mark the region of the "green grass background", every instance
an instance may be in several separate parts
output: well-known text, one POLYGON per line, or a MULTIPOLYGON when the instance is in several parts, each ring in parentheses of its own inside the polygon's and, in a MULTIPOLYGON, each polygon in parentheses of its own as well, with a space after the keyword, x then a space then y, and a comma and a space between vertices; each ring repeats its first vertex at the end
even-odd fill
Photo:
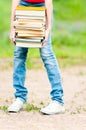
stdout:
MULTIPOLYGON (((62 66, 72 65, 79 64, 77 65, 86 64, 86 6, 86 1, 84 0, 65 0, 67 1, 61 0, 53 0, 53 15, 52 38, 52 42, 53 48, 57 58, 62 66)), ((11 0, 7 0, 7 1, 0 0, 0 59, 14 58, 13 57, 13 53, 14 47, 11 43, 9 39, 10 25, 11 7, 11 0)), ((30 67, 39 64, 39 63, 36 64, 34 63, 39 61, 38 60, 40 57, 39 53, 39 49, 30 49, 28 54, 29 58, 27 58, 27 67, 30 67), (34 59, 38 59, 36 60, 34 62, 34 59)), ((37 66, 40 67, 40 65, 37 66)))

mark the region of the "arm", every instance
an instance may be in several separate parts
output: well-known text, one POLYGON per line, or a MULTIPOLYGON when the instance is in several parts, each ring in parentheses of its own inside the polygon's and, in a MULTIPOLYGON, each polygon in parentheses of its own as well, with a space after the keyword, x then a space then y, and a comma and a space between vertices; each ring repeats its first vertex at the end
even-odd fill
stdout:
POLYGON ((46 30, 49 30, 50 32, 51 28, 51 24, 52 12, 52 0, 45 0, 46 12, 46 30))
POLYGON ((15 20, 15 14, 14 16, 16 6, 19 4, 20 0, 12 0, 12 5, 11 9, 12 7, 11 12, 11 21, 10 34, 10 39, 13 44, 14 44, 14 38, 15 32, 13 24, 14 18, 15 20))
POLYGON ((52 11, 53 7, 52 4, 52 0, 45 0, 46 12, 46 26, 45 35, 45 39, 43 45, 43 47, 46 43, 48 39, 49 34, 51 30, 51 25, 52 11))

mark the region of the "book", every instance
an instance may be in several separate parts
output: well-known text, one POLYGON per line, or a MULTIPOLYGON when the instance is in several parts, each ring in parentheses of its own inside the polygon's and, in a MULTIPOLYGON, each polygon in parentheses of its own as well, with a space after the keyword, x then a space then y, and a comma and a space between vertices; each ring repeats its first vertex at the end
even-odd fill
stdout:
POLYGON ((35 39, 29 38, 15 38, 15 42, 24 42, 29 43, 27 42, 34 43, 32 42, 36 43, 40 43, 41 44, 44 38, 40 39, 41 38, 35 38, 37 39, 33 38, 35 39))
POLYGON ((16 42, 16 46, 21 47, 34 48, 42 48, 42 44, 36 43, 31 43, 33 42, 29 43, 31 42, 28 43, 24 42, 26 43, 22 42, 16 42))
POLYGON ((39 31, 44 30, 45 30, 45 26, 41 27, 25 27, 27 26, 24 27, 16 26, 15 29, 22 30, 38 30, 36 31, 41 30, 39 31))
POLYGON ((38 20, 36 19, 40 20, 44 20, 45 22, 45 17, 43 16, 37 16, 39 17, 35 16, 25 16, 21 15, 17 15, 16 14, 15 19, 23 19, 21 20, 26 19, 33 19, 38 20))
POLYGON ((24 19, 26 18, 22 19, 21 18, 19 19, 18 19, 15 21, 14 22, 24 23, 27 22, 25 23, 30 22, 35 23, 36 22, 40 23, 44 23, 44 20, 40 19, 29 19, 31 18, 27 19, 28 18, 24 19))
POLYGON ((45 37, 43 35, 39 35, 27 34, 17 33, 17 35, 16 33, 17 37, 25 38, 23 37, 30 38, 34 38, 45 37))
POLYGON ((33 34, 41 35, 39 34, 44 34, 44 31, 46 30, 36 30, 24 29, 16 29, 16 32, 20 33, 24 33, 22 34, 27 33, 35 35, 33 34))
POLYGON ((15 15, 19 15, 22 16, 20 15, 27 16, 36 16, 34 17, 41 16, 45 16, 45 12, 43 11, 28 11, 22 10, 24 11, 18 10, 16 10, 15 13, 15 15))
POLYGON ((20 38, 18 37, 22 38, 26 37, 27 38, 34 38, 45 37, 43 35, 39 35, 27 34, 18 33, 17 32, 16 37, 20 38))
POLYGON ((34 30, 17 30, 15 31, 16 33, 15 37, 20 38, 18 37, 25 38, 23 37, 27 38, 31 38, 40 39, 38 38, 43 39, 44 37, 44 31, 34 30))
POLYGON ((19 28, 19 27, 24 28, 24 27, 31 28, 41 28, 45 26, 45 23, 41 21, 39 21, 33 20, 35 21, 29 20, 31 21, 28 20, 24 22, 23 20, 21 21, 16 21, 18 20, 14 21, 14 24, 13 22, 14 27, 19 28))
POLYGON ((34 7, 28 6, 30 7, 26 6, 28 7, 24 6, 17 6, 15 12, 15 20, 13 24, 14 24, 15 30, 15 40, 16 46, 23 47, 34 48, 36 47, 41 48, 44 40, 45 29, 46 25, 45 12, 45 7, 34 7))
POLYGON ((47 9, 43 6, 41 7, 29 6, 18 6, 17 5, 16 10, 34 10, 41 11, 45 11, 47 9))
POLYGON ((26 38, 33 37, 33 38, 36 37, 43 37, 45 36, 41 34, 39 35, 35 34, 23 33, 25 34, 21 33, 16 33, 16 37, 22 37, 20 38, 24 37, 28 37, 26 38))

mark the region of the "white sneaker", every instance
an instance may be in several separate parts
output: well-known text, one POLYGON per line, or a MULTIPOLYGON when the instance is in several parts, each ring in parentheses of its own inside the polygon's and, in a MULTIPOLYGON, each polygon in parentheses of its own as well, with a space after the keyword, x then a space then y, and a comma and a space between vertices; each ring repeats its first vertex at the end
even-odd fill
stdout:
POLYGON ((8 107, 8 112, 15 112, 16 113, 22 109, 23 109, 23 103, 18 97, 13 103, 12 105, 8 107))
POLYGON ((49 115, 54 114, 58 114, 66 112, 65 111, 65 110, 64 106, 59 103, 56 101, 51 101, 51 103, 46 107, 41 109, 40 112, 43 112, 41 113, 49 115))

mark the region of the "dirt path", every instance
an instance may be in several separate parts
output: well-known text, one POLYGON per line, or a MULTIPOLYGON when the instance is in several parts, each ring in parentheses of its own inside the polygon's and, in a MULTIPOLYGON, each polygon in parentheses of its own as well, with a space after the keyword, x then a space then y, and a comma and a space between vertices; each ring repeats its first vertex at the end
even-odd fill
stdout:
MULTIPOLYGON (((39 112, 35 111, 28 112, 24 110, 19 113, 15 114, 9 114, 5 112, 2 110, 0 110, 0 130, 49 130, 86 130, 86 67, 84 66, 78 66, 70 68, 62 69, 62 74, 63 86, 65 95, 64 96, 66 112, 65 114, 54 115, 50 116, 40 114, 39 112)), ((26 85, 29 90, 29 96, 28 101, 38 107, 42 107, 47 104, 50 100, 49 94, 50 90, 50 85, 47 78, 46 74, 44 70, 28 70, 27 73, 26 85), (40 104, 43 103, 43 105, 40 104)), ((14 89, 12 87, 12 69, 8 69, 6 70, 0 71, 0 106, 7 106, 12 102, 13 98, 14 89)))

